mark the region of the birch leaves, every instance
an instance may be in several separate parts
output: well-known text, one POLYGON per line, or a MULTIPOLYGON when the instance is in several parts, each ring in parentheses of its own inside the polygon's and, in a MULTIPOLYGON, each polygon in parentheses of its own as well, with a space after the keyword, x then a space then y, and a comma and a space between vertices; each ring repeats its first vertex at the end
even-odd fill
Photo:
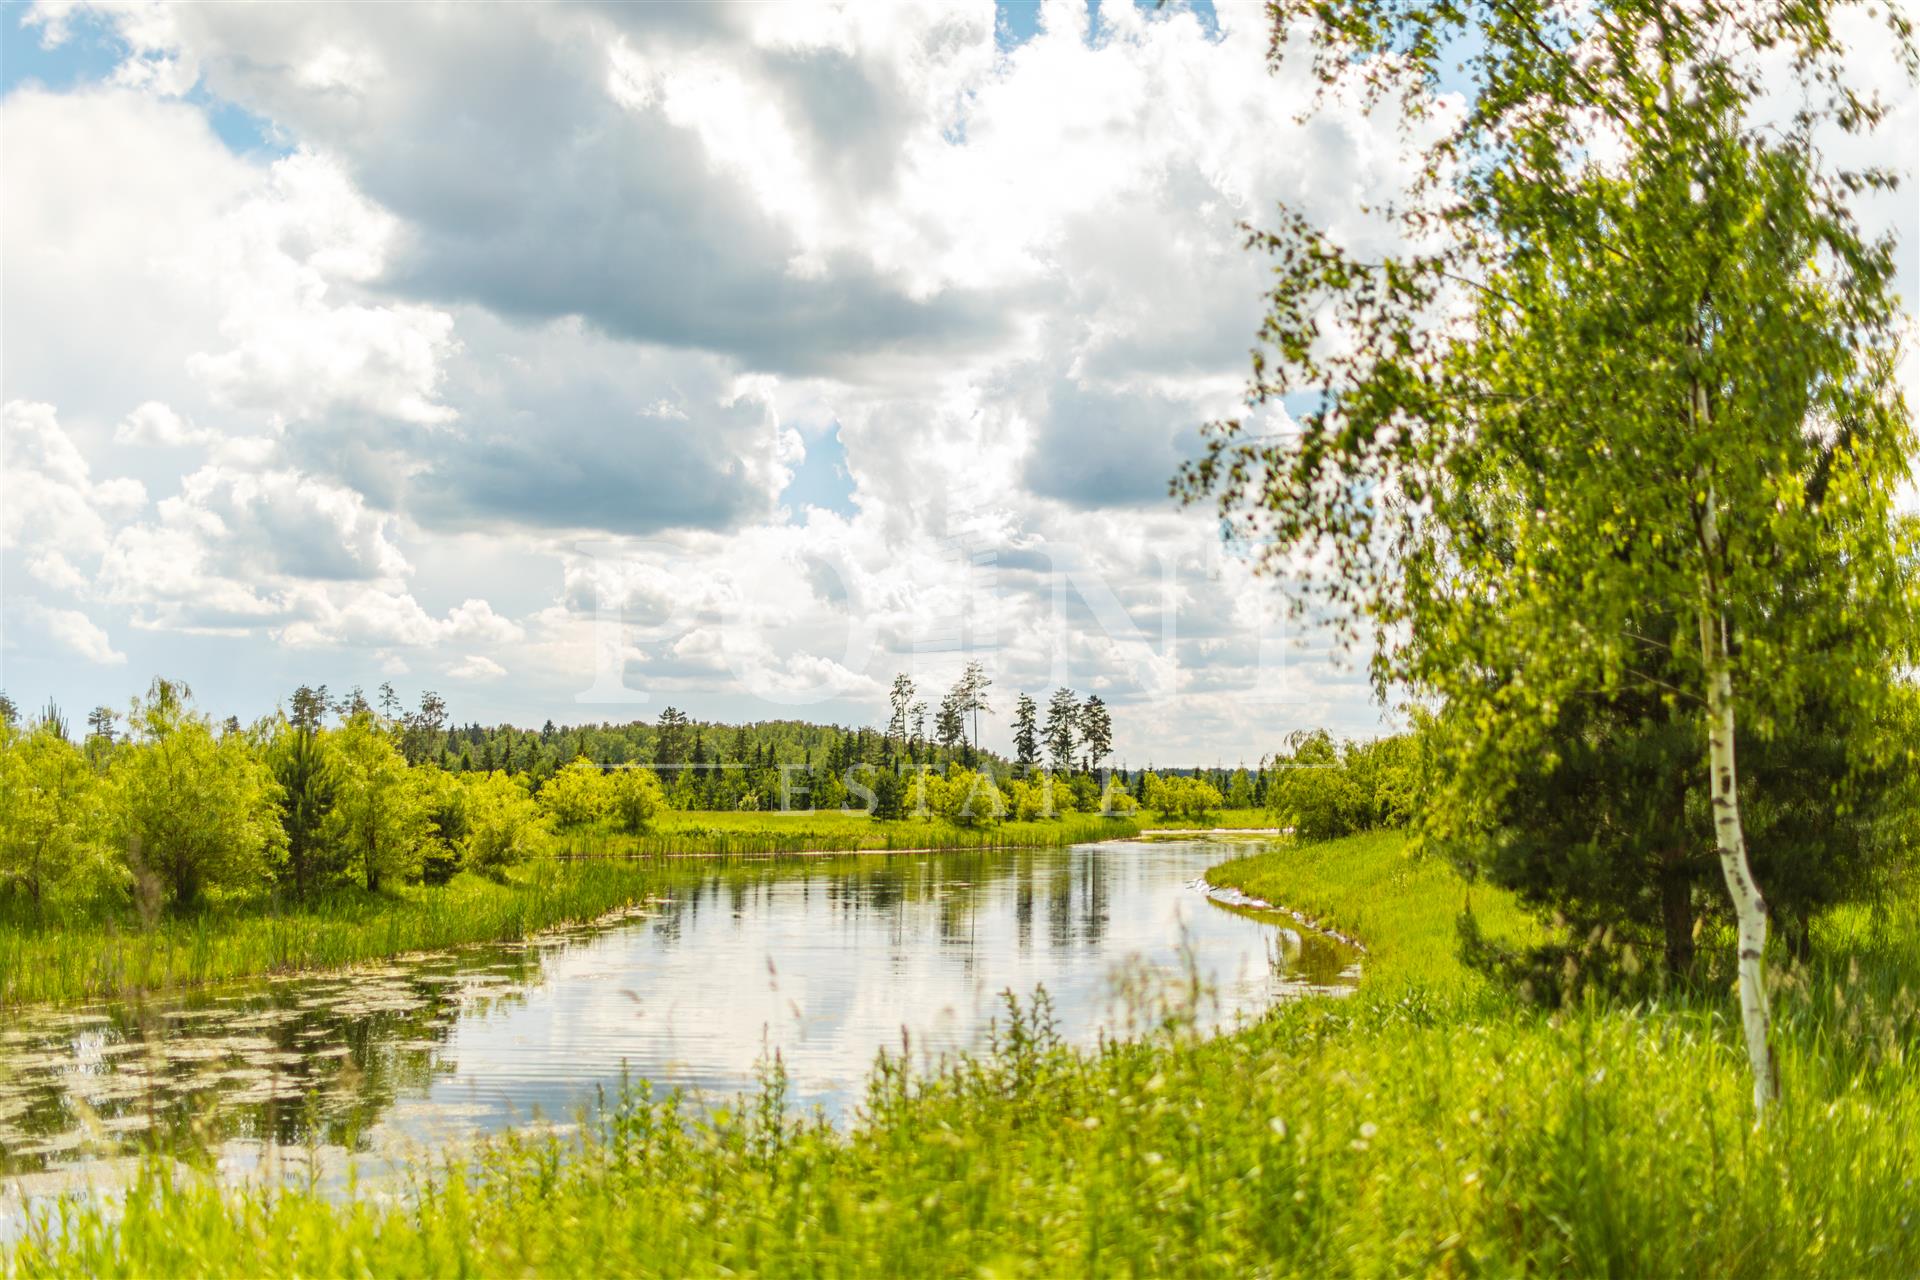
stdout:
POLYGON ((1331 89, 1398 94, 1431 117, 1446 49, 1472 47, 1473 100, 1408 197, 1401 256, 1367 261, 1291 212, 1252 242, 1273 255, 1273 288, 1249 394, 1253 403, 1318 391, 1285 439, 1222 422, 1175 486, 1190 501, 1206 497, 1268 545, 1273 562, 1325 566, 1315 597, 1356 635, 1372 633, 1377 684, 1445 702, 1452 779, 1428 821, 1470 828, 1566 702, 1649 688, 1699 717, 1700 748, 1715 776, 1716 821, 1699 837, 1718 849, 1740 938, 1743 1014, 1761 1108, 1773 1093, 1763 975, 1765 905, 1746 860, 1735 755, 1740 736, 1769 733, 1810 697, 1870 719, 1909 649, 1913 544, 1892 503, 1915 441, 1893 374, 1900 316, 1891 288, 1892 246, 1860 232, 1852 201, 1891 182, 1886 173, 1829 169, 1819 141, 1835 131, 1872 129, 1880 108, 1846 90, 1828 3, 1786 7, 1620 0, 1470 4, 1379 0, 1335 7, 1285 0, 1275 7, 1276 50, 1304 34, 1331 89), (1761 60, 1787 50, 1794 117, 1762 120, 1761 60))

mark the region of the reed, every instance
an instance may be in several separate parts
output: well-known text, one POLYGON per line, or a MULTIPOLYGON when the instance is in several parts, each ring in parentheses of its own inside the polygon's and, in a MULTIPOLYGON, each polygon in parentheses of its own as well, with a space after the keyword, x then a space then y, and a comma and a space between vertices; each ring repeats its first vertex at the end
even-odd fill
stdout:
POLYGON ((127 913, 101 918, 87 911, 0 926, 0 1008, 37 1001, 68 1001, 118 997, 258 975, 340 967, 408 952, 523 938, 540 930, 592 919, 661 892, 672 873, 664 867, 631 863, 570 863, 544 860, 528 864, 499 882, 465 873, 444 886, 412 886, 376 895, 347 888, 306 902, 245 901, 222 904, 188 916, 164 916, 149 923, 127 913))

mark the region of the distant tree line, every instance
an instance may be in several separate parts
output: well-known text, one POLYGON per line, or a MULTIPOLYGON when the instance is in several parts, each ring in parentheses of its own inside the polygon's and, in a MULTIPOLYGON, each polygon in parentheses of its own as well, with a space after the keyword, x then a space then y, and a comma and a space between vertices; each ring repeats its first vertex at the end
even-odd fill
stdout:
POLYGON ((546 849, 553 835, 586 828, 643 834, 665 810, 854 810, 884 822, 930 818, 966 827, 1151 810, 1164 818, 1203 823, 1222 808, 1273 810, 1276 823, 1316 837, 1404 821, 1412 806, 1403 739, 1336 745, 1323 733, 1301 736, 1254 768, 1102 768, 1112 751, 1112 718, 1102 699, 1059 688, 1042 709, 1031 695, 1015 697, 1013 759, 983 749, 978 738, 992 680, 972 663, 942 700, 943 725, 927 736, 912 679, 895 680, 883 729, 774 721, 729 726, 695 719, 670 706, 651 723, 480 727, 450 724, 445 700, 431 691, 407 708, 390 685, 335 696, 324 686, 300 686, 276 713, 248 726, 196 712, 186 686, 160 679, 124 713, 97 706, 77 743, 66 717, 51 704, 30 722, 0 693, 0 899, 29 904, 121 898, 150 911, 193 908, 213 896, 270 892, 302 898, 350 884, 371 893, 406 883, 442 883, 463 869, 493 875, 546 849))

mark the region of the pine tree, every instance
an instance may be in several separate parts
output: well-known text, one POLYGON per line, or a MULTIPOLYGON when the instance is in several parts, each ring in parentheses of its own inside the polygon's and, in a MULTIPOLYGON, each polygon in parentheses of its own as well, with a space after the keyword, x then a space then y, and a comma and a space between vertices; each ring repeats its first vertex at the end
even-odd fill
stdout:
POLYGON ((1066 771, 1071 767, 1079 709, 1078 698, 1071 689, 1063 687, 1056 690, 1050 698, 1042 734, 1052 767, 1057 771, 1066 771))
POLYGON ((960 687, 956 686, 943 696, 936 719, 935 729, 936 739, 939 745, 951 752, 965 741, 965 710, 960 687))
POLYGON ((1028 694, 1020 693, 1016 702, 1014 721, 1014 741, 1017 762, 1023 774, 1030 772, 1037 759, 1039 741, 1037 726, 1038 705, 1028 694))
POLYGON ((1112 727, 1110 714, 1102 699, 1092 694, 1081 708, 1077 719, 1088 772, 1094 772, 1102 759, 1111 753, 1112 727))

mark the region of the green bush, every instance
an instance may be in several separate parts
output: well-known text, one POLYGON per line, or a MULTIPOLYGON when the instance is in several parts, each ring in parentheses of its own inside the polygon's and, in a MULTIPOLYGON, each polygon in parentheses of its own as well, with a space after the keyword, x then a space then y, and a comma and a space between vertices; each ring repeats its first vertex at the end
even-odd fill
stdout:
POLYGON ((515 779, 499 771, 483 775, 467 775, 469 826, 464 853, 465 865, 492 876, 544 850, 548 836, 541 808, 515 779))
POLYGON ((188 710, 186 687, 156 679, 146 702, 136 702, 130 716, 133 740, 115 759, 112 775, 114 833, 146 901, 165 900, 183 907, 196 906, 208 892, 253 890, 267 881, 269 868, 285 850, 286 834, 281 824, 279 788, 240 732, 217 735, 206 718, 188 710))

